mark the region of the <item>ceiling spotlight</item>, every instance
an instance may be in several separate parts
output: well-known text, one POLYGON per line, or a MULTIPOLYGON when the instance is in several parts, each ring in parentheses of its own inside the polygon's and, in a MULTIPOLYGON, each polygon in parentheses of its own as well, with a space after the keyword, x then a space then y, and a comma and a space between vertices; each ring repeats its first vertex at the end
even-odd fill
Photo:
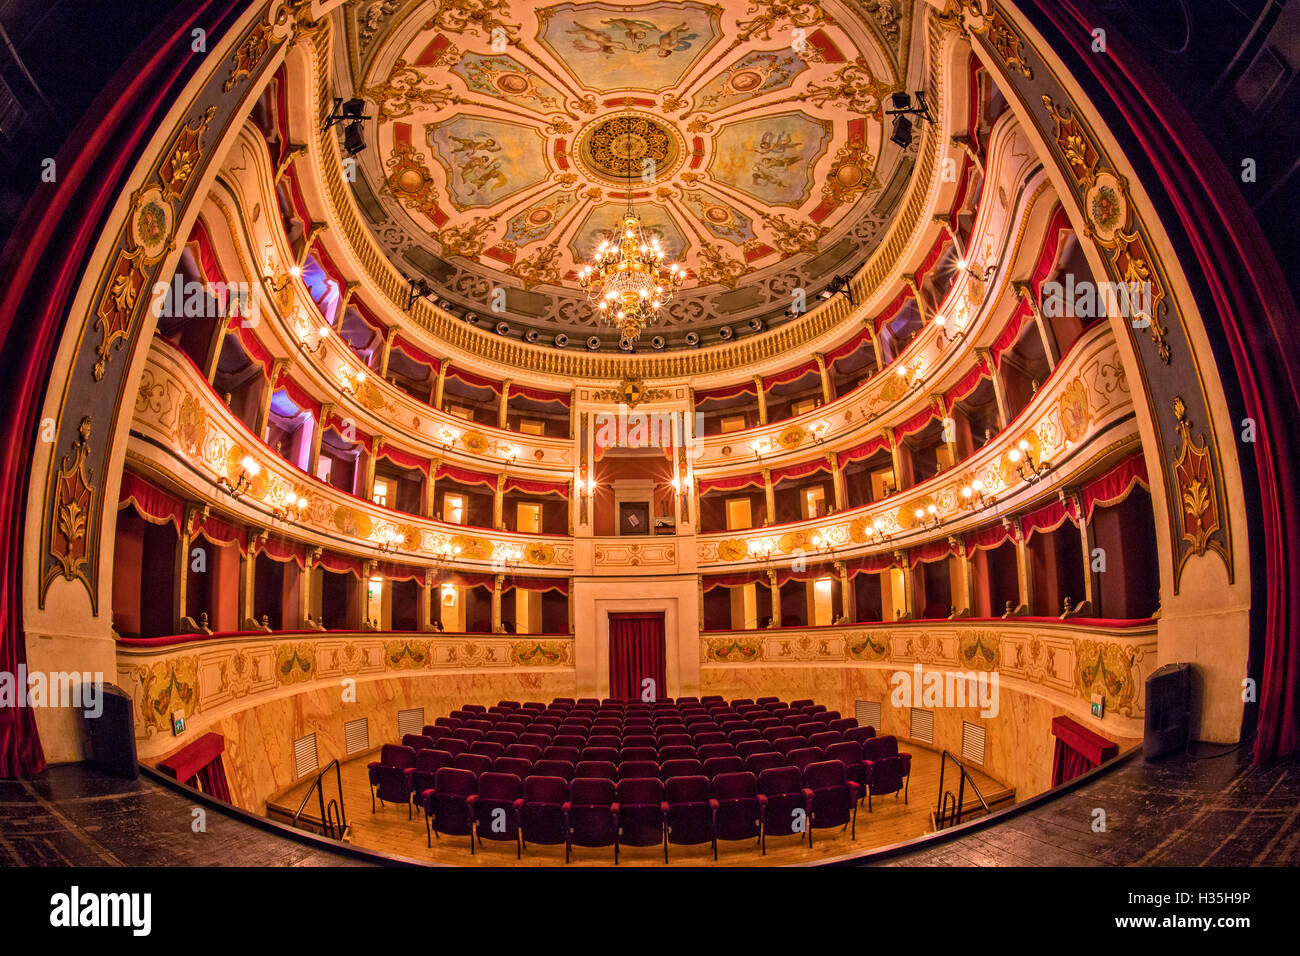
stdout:
POLYGON ((348 157, 354 156, 366 148, 363 130, 363 121, 373 118, 365 113, 365 100, 356 97, 345 101, 341 98, 335 98, 332 113, 324 120, 324 129, 328 130, 339 123, 345 123, 344 140, 344 151, 348 157))
POLYGON ((916 116, 933 124, 934 118, 929 109, 924 91, 916 91, 917 106, 911 106, 911 98, 905 91, 899 91, 892 94, 891 99, 894 108, 884 112, 895 117, 890 138, 893 143, 904 149, 910 148, 913 137, 913 125, 908 116, 916 116))
POLYGON ((417 299, 431 297, 435 291, 425 278, 413 279, 407 276, 408 288, 408 297, 406 307, 409 311, 417 299))
POLYGON ((851 306, 856 306, 855 296, 851 286, 851 277, 846 275, 835 275, 827 287, 820 292, 820 297, 824 300, 832 298, 835 294, 843 292, 849 300, 851 306))

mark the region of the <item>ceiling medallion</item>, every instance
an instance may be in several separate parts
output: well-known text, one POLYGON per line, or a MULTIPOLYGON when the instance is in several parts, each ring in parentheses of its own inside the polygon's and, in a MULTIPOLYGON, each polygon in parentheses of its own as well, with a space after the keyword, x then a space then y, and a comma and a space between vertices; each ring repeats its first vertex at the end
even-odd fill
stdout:
MULTIPOLYGON (((626 117, 630 121, 620 124, 611 119, 609 128, 622 138, 621 144, 610 139, 602 149, 605 156, 623 160, 626 171, 628 204, 617 235, 600 243, 592 264, 584 265, 579 274, 580 284, 602 321, 617 328, 627 343, 635 342, 644 328, 657 320, 660 311, 684 280, 686 274, 677 263, 666 265, 658 236, 647 236, 632 206, 632 171, 634 163, 661 142, 650 134, 640 118, 626 117)), ((672 142, 664 135, 662 142, 672 142)))
POLYGON ((621 185, 635 177, 643 185, 650 185, 671 175, 681 163, 684 146, 679 133, 670 125, 654 117, 635 112, 626 112, 598 120, 582 131, 575 154, 583 167, 595 177, 608 183, 621 185))

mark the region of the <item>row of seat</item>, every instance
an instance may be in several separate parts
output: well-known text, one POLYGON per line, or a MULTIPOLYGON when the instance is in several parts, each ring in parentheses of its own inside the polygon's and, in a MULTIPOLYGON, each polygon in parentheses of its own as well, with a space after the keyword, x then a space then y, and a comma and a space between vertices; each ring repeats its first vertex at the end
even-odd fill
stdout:
POLYGON ((476 777, 467 770, 447 766, 437 771, 435 786, 421 794, 429 845, 442 835, 469 835, 471 852, 484 839, 515 842, 517 860, 529 842, 544 845, 564 844, 567 864, 573 847, 612 847, 617 865, 621 846, 647 847, 662 843, 665 862, 669 860, 669 845, 711 844, 716 861, 718 840, 756 839, 765 855, 766 835, 806 835, 811 848, 814 828, 852 828, 851 839, 855 839, 859 784, 846 779, 843 763, 832 760, 807 765, 802 771, 789 767, 721 774, 716 777, 628 778, 615 782, 604 778, 531 776, 521 779, 511 774, 490 772, 476 777))

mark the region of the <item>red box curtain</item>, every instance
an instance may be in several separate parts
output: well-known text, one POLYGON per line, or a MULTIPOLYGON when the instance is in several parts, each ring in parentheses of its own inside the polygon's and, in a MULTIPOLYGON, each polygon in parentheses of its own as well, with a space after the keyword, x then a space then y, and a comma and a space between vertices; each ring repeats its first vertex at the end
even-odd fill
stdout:
POLYGON ((825 353, 824 360, 828 368, 832 368, 835 363, 854 354, 862 347, 870 342, 871 334, 867 328, 863 327, 858 333, 839 345, 825 353))
POLYGON ((486 475, 443 463, 439 466, 436 472, 435 479, 447 478, 462 484, 479 485, 485 485, 495 491, 497 484, 497 475, 486 475))
POLYGON ((876 554, 864 556, 855 560, 845 562, 846 572, 850 579, 864 573, 879 573, 895 566, 895 556, 891 553, 876 554))
POLYGON ((1099 766, 1117 755, 1119 749, 1117 744, 1095 733, 1067 716, 1062 715, 1052 718, 1052 733, 1057 738, 1053 762, 1052 787, 1057 786, 1099 766))
POLYGON ((649 690, 653 700, 666 690, 666 659, 664 619, 662 615, 620 614, 610 613, 609 619, 610 696, 614 699, 628 700, 641 698, 643 691, 649 690))
POLYGON ((172 523, 179 535, 184 520, 185 504, 182 500, 172 497, 144 479, 130 472, 124 472, 119 493, 119 510, 129 506, 133 507, 145 520, 155 524, 172 523))
POLYGON ((270 558, 283 563, 291 561, 295 563, 300 567, 305 567, 309 549, 305 543, 292 541, 276 536, 269 536, 260 550, 270 558))
POLYGON ((831 473, 831 463, 826 459, 815 459, 810 461, 787 466, 771 470, 771 480, 774 487, 781 482, 800 478, 820 472, 831 473))
POLYGON ((837 458, 838 465, 842 468, 849 463, 869 458, 879 450, 889 448, 889 440, 886 435, 881 434, 852 448, 839 452, 837 458))
POLYGON ((759 572, 748 572, 728 575, 721 575, 707 576, 703 578, 703 590, 708 591, 720 587, 740 587, 750 584, 767 583, 766 575, 759 572))
POLYGON ((269 351, 261 342, 252 328, 247 325, 245 319, 241 316, 232 316, 228 322, 227 329, 235 333, 244 350, 250 358, 260 364, 265 372, 269 373, 274 363, 273 357, 269 351))
POLYGON ((986 550, 996 548, 1013 535, 1011 529, 998 522, 998 523, 967 534, 965 540, 968 553, 978 550, 986 550))
POLYGON ((817 361, 813 359, 801 365, 764 377, 763 384, 765 389, 795 381, 809 374, 818 370, 817 361))
POLYGON ((904 288, 896 297, 872 322, 872 327, 877 334, 884 325, 895 317, 912 295, 910 288, 904 288))
POLYGON ((504 587, 509 588, 511 587, 529 591, 542 592, 556 591, 567 596, 569 592, 568 578, 550 577, 513 576, 506 579, 504 587))
POLYGON ((159 770, 187 785, 191 786, 218 800, 231 803, 231 796, 222 761, 224 746, 224 737, 217 733, 209 733, 157 764, 159 770))
POLYGON ((1006 325, 990 347, 989 352, 995 364, 999 362, 1001 354, 1011 347, 1016 341, 1024 324, 1032 315, 1032 308, 1028 303, 1022 300, 1016 310, 1009 319, 1006 325))
POLYGON ((428 571, 424 568, 420 568, 389 562, 377 562, 372 569, 372 573, 391 581, 414 581, 424 584, 428 571))
POLYGON ((212 240, 206 223, 201 216, 195 222, 187 243, 196 247, 198 263, 201 276, 205 282, 215 286, 212 291, 219 301, 224 315, 228 304, 225 296, 226 284, 225 275, 216 256, 212 240))
POLYGON ((1098 478, 1084 485, 1081 490, 1081 496, 1086 518, 1091 519, 1094 507, 1115 505, 1127 498, 1136 484, 1149 491, 1149 484, 1144 455, 1139 452, 1122 461, 1113 468, 1098 478))
POLYGON ((952 387, 944 393, 945 410, 950 414, 955 404, 975 390, 983 379, 991 377, 992 373, 987 360, 984 356, 980 356, 977 364, 952 387))
POLYGON ((317 562, 319 566, 333 573, 343 573, 350 574, 360 579, 363 571, 361 559, 330 552, 323 552, 317 562))
POLYGON ((459 368, 453 365, 448 365, 445 372, 446 377, 454 377, 466 384, 476 387, 489 389, 498 394, 502 391, 502 383, 487 378, 459 368))
POLYGON ((557 483, 538 480, 533 480, 512 476, 506 477, 505 491, 519 491, 533 495, 557 495, 567 500, 569 496, 569 483, 557 483))
POLYGON ((713 389, 696 391, 694 396, 696 406, 710 400, 720 400, 733 398, 743 394, 757 395, 757 384, 751 381, 729 386, 718 387, 713 389))
POLYGON ((810 564, 803 569, 797 571, 792 568, 782 568, 776 569, 776 580, 779 587, 791 581, 805 581, 828 578, 838 581, 839 576, 832 563, 824 563, 820 564, 810 564))
POLYGON ((1068 519, 1075 519, 1073 504, 1068 507, 1058 500, 1046 505, 1021 517, 1020 521, 1023 535, 1027 539, 1036 531, 1047 533, 1054 531, 1058 528, 1068 519))
POLYGON ((526 398, 538 402, 560 404, 566 408, 570 407, 571 401, 569 393, 552 392, 513 383, 510 388, 510 397, 516 396, 526 398))
POLYGON ((353 435, 353 441, 363 446, 367 452, 371 451, 372 441, 370 437, 355 427, 355 423, 349 424, 348 420, 336 412, 332 411, 323 416, 321 422, 321 428, 333 428, 345 441, 349 432, 353 435))
POLYGON ((377 457, 386 458, 403 468, 418 470, 428 474, 432 466, 429 460, 389 446, 385 444, 380 448, 377 457))
POLYGON ((313 418, 319 421, 320 417, 320 405, 316 399, 287 375, 281 375, 277 387, 285 392, 292 402, 301 410, 310 412, 313 418))
POLYGON ((247 553, 247 529, 241 526, 226 521, 213 515, 203 517, 201 513, 196 513, 191 531, 192 536, 201 536, 211 543, 218 545, 235 544, 243 555, 247 553))
POLYGON ((761 474, 723 477, 699 480, 699 493, 703 494, 712 491, 732 491, 753 486, 763 487, 764 482, 761 474))
POLYGON ((937 540, 910 549, 908 553, 909 566, 913 567, 922 562, 930 562, 946 557, 955 552, 955 547, 952 542, 945 540, 937 540))
POLYGON ((928 407, 895 427, 895 433, 897 437, 901 438, 924 429, 931 421, 939 416, 937 408, 930 404, 928 407))
POLYGON ((438 372, 441 366, 440 360, 425 352, 404 338, 400 334, 394 337, 393 347, 401 351, 409 357, 423 364, 430 366, 434 374, 438 372))

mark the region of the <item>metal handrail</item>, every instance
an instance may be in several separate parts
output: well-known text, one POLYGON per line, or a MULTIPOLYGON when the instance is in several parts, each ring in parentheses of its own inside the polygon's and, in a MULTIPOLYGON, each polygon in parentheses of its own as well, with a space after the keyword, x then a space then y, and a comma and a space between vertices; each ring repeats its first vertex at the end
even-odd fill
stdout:
POLYGON ((940 798, 936 811, 937 829, 943 829, 948 825, 949 809, 948 798, 952 797, 954 801, 951 812, 953 826, 960 824, 963 811, 965 785, 968 779, 972 789, 986 813, 991 812, 988 804, 971 774, 966 768, 963 762, 945 749, 942 753, 939 787, 940 798), (945 791, 943 786, 946 764, 949 759, 956 763, 960 771, 958 794, 953 795, 951 791, 945 791))
POLYGON ((347 828, 341 784, 340 762, 335 758, 319 772, 303 799, 293 817, 292 826, 298 827, 300 818, 314 791, 317 795, 322 829, 330 839, 341 839, 347 828), (327 809, 323 793, 322 778, 332 769, 335 773, 338 796, 337 800, 331 799, 329 805, 331 810, 336 808, 338 812, 337 837, 335 833, 335 824, 333 814, 327 815, 327 809))

